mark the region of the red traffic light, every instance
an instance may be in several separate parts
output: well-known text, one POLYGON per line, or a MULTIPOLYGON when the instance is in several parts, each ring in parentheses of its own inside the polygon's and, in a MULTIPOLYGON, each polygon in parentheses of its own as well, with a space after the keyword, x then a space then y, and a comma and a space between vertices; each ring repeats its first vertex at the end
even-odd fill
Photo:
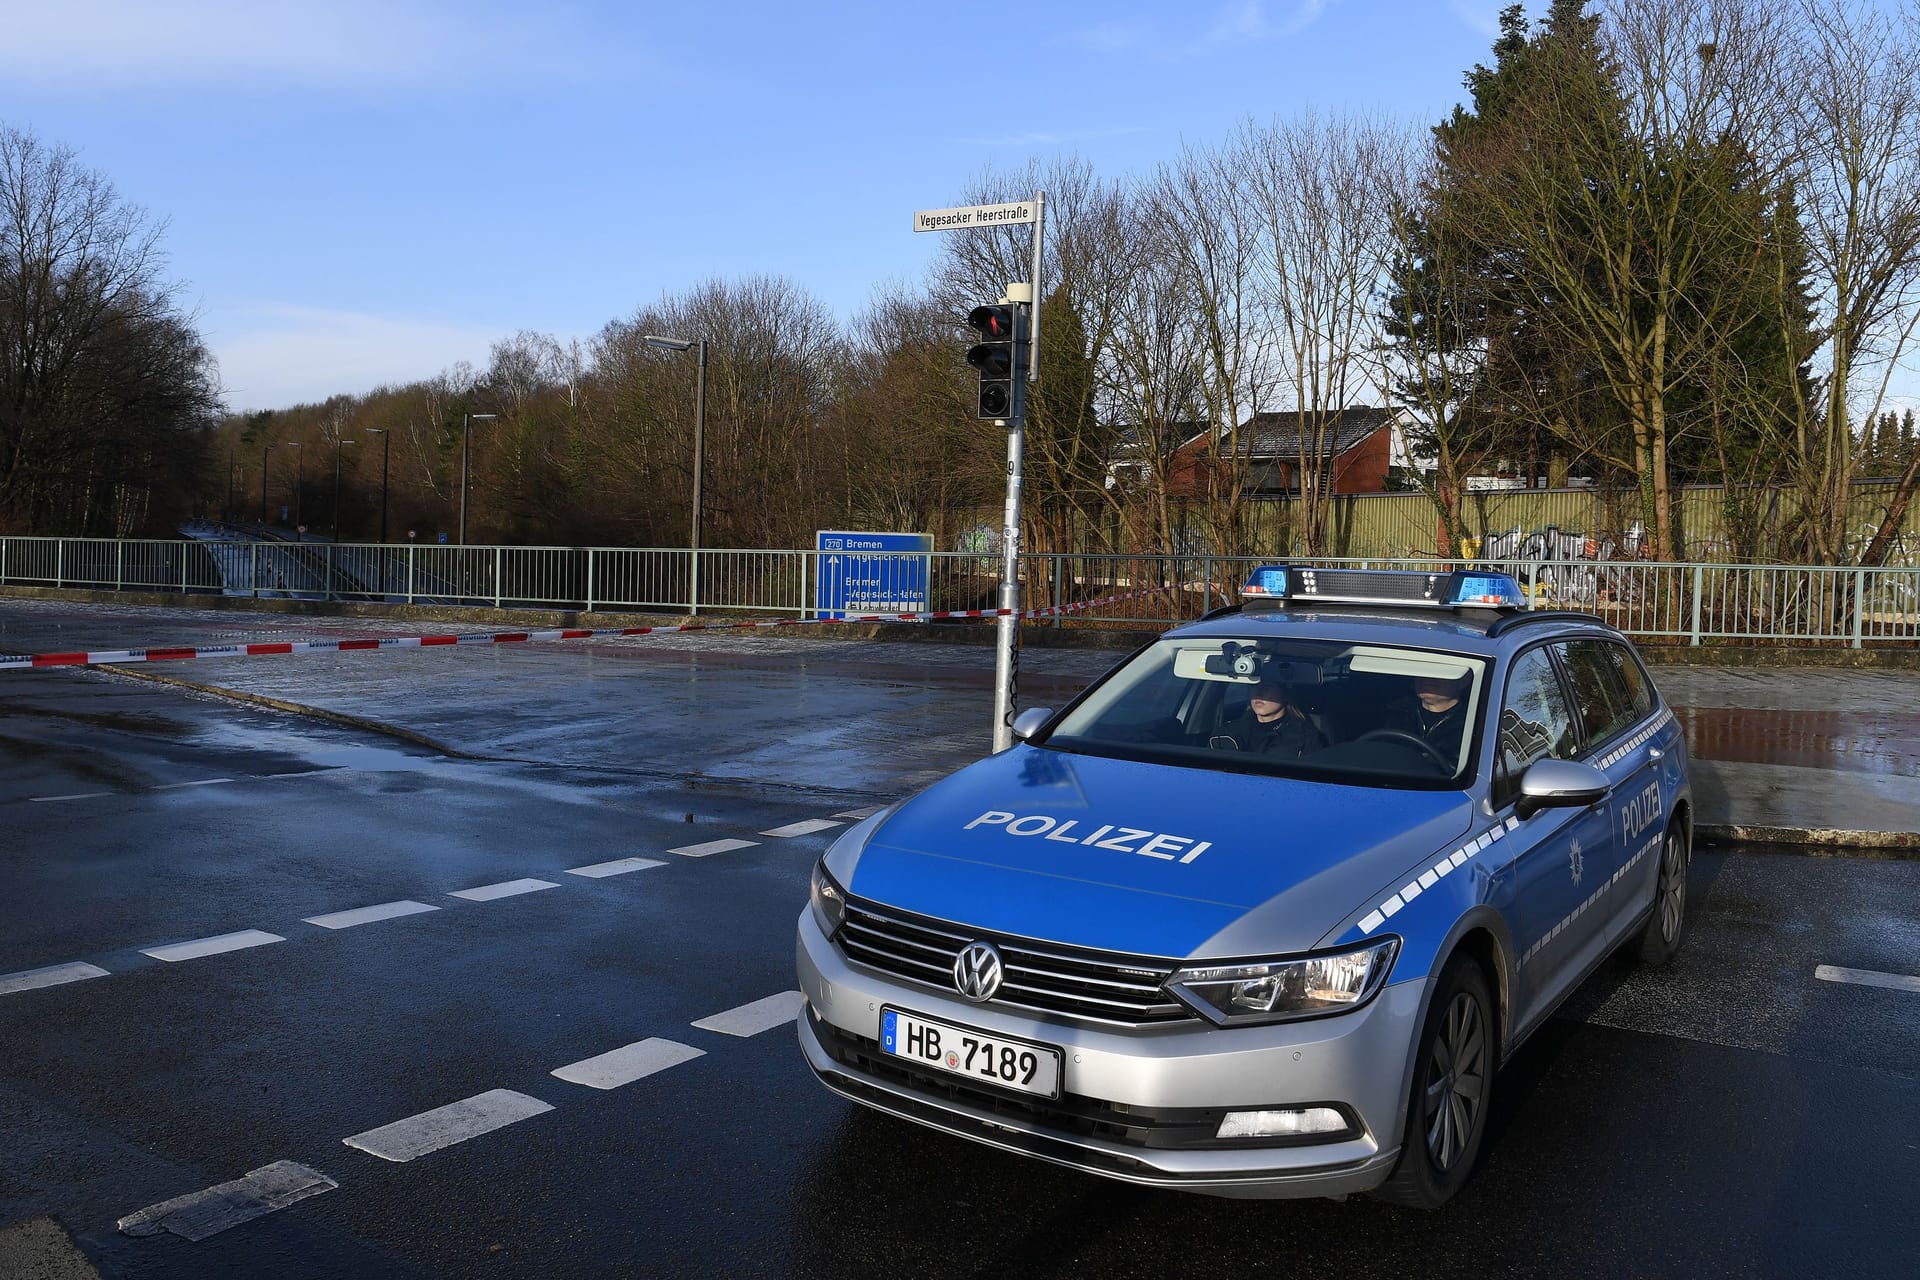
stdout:
POLYGON ((975 307, 968 316, 968 325, 989 342, 1011 342, 1014 331, 1013 307, 1003 304, 991 304, 975 307))

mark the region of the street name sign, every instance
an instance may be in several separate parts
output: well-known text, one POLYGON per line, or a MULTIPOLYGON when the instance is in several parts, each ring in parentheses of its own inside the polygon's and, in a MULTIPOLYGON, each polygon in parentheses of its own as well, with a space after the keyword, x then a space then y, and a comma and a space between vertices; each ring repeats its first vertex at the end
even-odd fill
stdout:
POLYGON ((992 226, 1031 224, 1038 220, 1038 204, 1033 201, 918 211, 914 213, 914 232, 942 231, 992 226))
POLYGON ((816 570, 815 613, 820 618, 841 618, 866 614, 927 612, 932 538, 929 534, 852 531, 818 531, 816 538, 816 570))

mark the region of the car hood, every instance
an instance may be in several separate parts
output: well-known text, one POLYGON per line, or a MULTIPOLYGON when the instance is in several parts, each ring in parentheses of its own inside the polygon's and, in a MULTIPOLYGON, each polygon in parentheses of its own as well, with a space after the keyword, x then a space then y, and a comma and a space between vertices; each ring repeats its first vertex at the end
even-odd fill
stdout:
POLYGON ((953 774, 875 821, 858 848, 838 849, 829 866, 854 897, 991 932, 1093 948, 1173 958, 1277 954, 1311 949, 1384 885, 1467 831, 1472 808, 1462 791, 1397 791, 1107 759, 1020 745, 953 774))

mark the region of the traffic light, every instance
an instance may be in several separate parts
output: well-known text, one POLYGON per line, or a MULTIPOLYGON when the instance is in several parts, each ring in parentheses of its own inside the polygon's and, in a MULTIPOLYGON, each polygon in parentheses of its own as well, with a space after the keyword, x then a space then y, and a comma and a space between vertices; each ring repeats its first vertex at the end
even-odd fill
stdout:
POLYGON ((1017 345, 1025 345, 1022 309, 1014 304, 998 303, 975 307, 968 317, 968 323, 983 339, 968 351, 967 360, 980 374, 977 416, 983 419, 1009 419, 1013 414, 1014 382, 1018 360, 1017 345))

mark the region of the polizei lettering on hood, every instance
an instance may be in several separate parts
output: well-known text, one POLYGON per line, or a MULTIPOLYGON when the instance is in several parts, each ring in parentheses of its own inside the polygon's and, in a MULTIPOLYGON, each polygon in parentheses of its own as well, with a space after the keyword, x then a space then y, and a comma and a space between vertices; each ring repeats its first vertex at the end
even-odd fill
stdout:
POLYGON ((1083 832, 1080 819, 1059 819, 1043 814, 1018 815, 1003 811, 987 811, 965 826, 965 831, 984 826, 1001 828, 1007 835, 1038 838, 1187 864, 1192 862, 1211 846, 1212 842, 1107 823, 1083 832))

